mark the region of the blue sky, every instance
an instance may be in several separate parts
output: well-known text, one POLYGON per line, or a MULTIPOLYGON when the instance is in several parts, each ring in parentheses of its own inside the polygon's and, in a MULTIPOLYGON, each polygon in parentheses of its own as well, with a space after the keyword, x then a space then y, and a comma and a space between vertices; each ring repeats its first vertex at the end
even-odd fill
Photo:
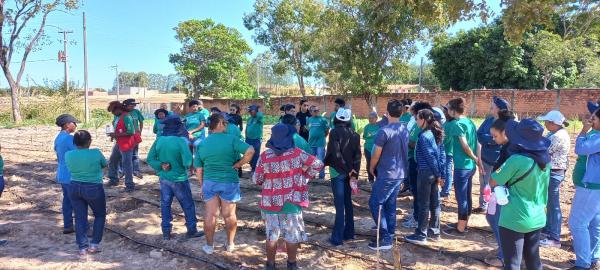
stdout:
MULTIPOLYGON (((168 61, 168 55, 179 50, 180 45, 174 38, 173 28, 180 22, 190 19, 203 19, 210 18, 229 27, 237 28, 254 50, 254 55, 268 49, 253 42, 252 35, 243 25, 243 15, 252 11, 253 0, 177 0, 171 1, 149 0, 85 0, 82 8, 69 14, 58 12, 49 16, 48 24, 75 32, 68 37, 73 41, 68 47, 70 72, 70 80, 83 84, 83 67, 82 12, 86 12, 87 24, 89 87, 111 88, 116 73, 109 67, 115 64, 119 66, 119 71, 158 73, 165 74, 174 73, 173 67, 168 61)), ((43 85, 45 80, 64 80, 63 64, 56 60, 58 51, 63 49, 62 36, 55 27, 47 27, 46 31, 52 43, 31 54, 21 85, 43 85)), ((458 23, 447 31, 451 32, 472 28, 481 24, 478 20, 458 23)), ((419 53, 411 60, 415 62, 427 53, 429 46, 420 44, 419 53)), ((499 0, 487 1, 496 13, 500 12, 499 0)), ((1 79, 0 87, 7 87, 6 79, 1 79)), ((16 69, 19 63, 12 63, 12 69, 16 69)), ((13 62, 21 57, 14 56, 13 62)))

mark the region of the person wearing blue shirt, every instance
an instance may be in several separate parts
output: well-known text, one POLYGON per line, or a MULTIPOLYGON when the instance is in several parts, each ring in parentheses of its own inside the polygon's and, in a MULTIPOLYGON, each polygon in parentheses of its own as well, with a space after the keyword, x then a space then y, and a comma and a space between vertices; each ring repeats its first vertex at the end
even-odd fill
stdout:
POLYGON ((481 146, 481 153, 480 157, 483 168, 484 174, 480 174, 480 184, 479 207, 472 211, 476 213, 485 213, 487 209, 487 204, 483 197, 485 187, 489 185, 489 181, 492 171, 494 165, 499 156, 501 146, 496 143, 493 139, 490 129, 495 120, 498 119, 499 111, 508 109, 508 102, 501 98, 494 96, 492 104, 491 115, 482 123, 477 131, 477 140, 481 146))
POLYGON ((56 178, 57 182, 61 184, 63 195, 62 205, 63 223, 63 234, 69 234, 74 232, 73 221, 73 209, 68 193, 69 185, 71 181, 71 175, 65 161, 65 154, 70 151, 76 149, 76 148, 73 142, 73 136, 71 135, 77 128, 77 122, 76 118, 68 114, 62 114, 56 118, 56 125, 60 127, 61 129, 54 142, 54 149, 57 155, 58 165, 56 178))

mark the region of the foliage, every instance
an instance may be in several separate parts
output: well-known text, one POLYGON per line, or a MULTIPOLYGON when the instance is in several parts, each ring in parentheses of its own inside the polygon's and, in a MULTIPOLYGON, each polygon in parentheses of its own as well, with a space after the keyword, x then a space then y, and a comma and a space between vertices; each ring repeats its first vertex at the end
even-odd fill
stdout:
POLYGON ((175 28, 177 40, 183 44, 180 53, 170 55, 170 60, 183 80, 182 85, 189 89, 188 96, 196 98, 205 95, 216 97, 226 96, 245 97, 252 97, 251 87, 247 83, 248 78, 243 68, 247 61, 246 55, 250 54, 252 50, 236 29, 227 27, 222 24, 218 24, 209 19, 205 20, 189 20, 181 23, 175 28))
MULTIPOLYGON (((244 15, 244 24, 247 29, 255 31, 254 39, 258 44, 266 46, 270 48, 271 52, 275 54, 279 60, 284 61, 285 68, 275 70, 284 71, 289 68, 293 71, 297 78, 298 84, 302 95, 305 96, 304 78, 311 75, 313 71, 313 64, 314 60, 311 55, 315 40, 315 32, 320 21, 320 17, 324 6, 322 2, 318 0, 257 0, 254 5, 254 12, 244 15)), ((279 72, 279 74, 285 74, 285 72, 279 72)))
MULTIPOLYGON (((385 80, 386 84, 419 84, 419 72, 420 66, 415 64, 410 64, 403 61, 393 60, 390 66, 385 68, 384 72, 385 80)), ((439 87, 439 82, 437 78, 433 73, 433 65, 430 63, 424 63, 423 66, 422 85, 426 88, 434 88, 439 87)))
POLYGON ((576 74, 576 70, 568 72, 565 67, 566 62, 571 69, 576 68, 572 61, 575 57, 571 49, 571 45, 568 41, 563 41, 559 35, 543 30, 538 32, 525 41, 533 48, 532 59, 532 63, 540 70, 543 82, 543 89, 546 90, 549 82, 555 75, 559 75, 567 73, 576 74))
POLYGON ((249 79, 249 84, 253 86, 257 86, 257 69, 261 88, 266 87, 271 88, 281 86, 288 86, 293 84, 293 75, 291 71, 285 67, 285 63, 277 59, 274 55, 269 52, 265 52, 257 55, 245 68, 245 69, 249 79))

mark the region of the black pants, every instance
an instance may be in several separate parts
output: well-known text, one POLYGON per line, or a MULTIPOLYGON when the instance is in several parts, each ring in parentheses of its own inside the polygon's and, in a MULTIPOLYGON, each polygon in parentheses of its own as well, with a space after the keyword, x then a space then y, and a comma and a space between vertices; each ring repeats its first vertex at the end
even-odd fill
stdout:
POLYGON ((440 202, 439 187, 436 179, 432 172, 428 171, 418 171, 417 189, 419 210, 418 215, 418 226, 415 232, 421 238, 426 240, 428 233, 431 235, 440 235, 440 202))
POLYGON ((502 251, 504 255, 504 270, 520 270, 522 258, 525 260, 526 269, 531 270, 541 270, 542 266, 539 253, 539 243, 541 230, 538 230, 527 233, 520 233, 503 227, 499 227, 500 240, 502 251))

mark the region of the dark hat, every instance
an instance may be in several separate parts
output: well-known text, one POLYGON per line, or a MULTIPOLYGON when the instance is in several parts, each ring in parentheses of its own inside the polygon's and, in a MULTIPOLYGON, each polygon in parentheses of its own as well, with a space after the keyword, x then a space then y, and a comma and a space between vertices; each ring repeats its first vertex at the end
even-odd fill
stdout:
POLYGON ((181 119, 178 115, 169 115, 164 118, 162 122, 163 126, 164 125, 162 133, 162 136, 176 136, 183 137, 187 136, 187 132, 181 119))
POLYGON ((267 142, 266 146, 274 151, 276 155, 280 155, 291 148, 295 147, 294 143, 293 136, 296 132, 296 128, 290 125, 279 123, 271 128, 271 138, 267 142))
POLYGON ((61 127, 66 124, 69 123, 80 123, 75 117, 69 114, 62 114, 56 118, 56 122, 55 122, 57 126, 61 127))
POLYGON ((162 109, 158 109, 154 111, 154 116, 155 114, 156 119, 158 119, 158 114, 162 112, 163 113, 165 114, 165 119, 169 114, 170 113, 166 110, 161 108, 162 109))
POLYGON ((525 118, 519 122, 511 120, 506 123, 505 132, 511 145, 514 144, 519 146, 526 150, 533 151, 540 151, 547 150, 551 144, 550 140, 543 136, 544 128, 538 122, 533 119, 529 118, 525 118))
POLYGON ((257 105, 253 105, 255 104, 251 105, 246 109, 249 111, 254 111, 258 112, 259 108, 259 106, 257 105))
POLYGON ((597 100, 599 101, 595 103, 592 101, 588 101, 587 105, 588 111, 592 114, 597 110, 600 108, 600 100, 597 100))
POLYGON ((135 105, 140 104, 136 102, 135 99, 127 99, 123 101, 123 105, 127 106, 131 105, 135 105))
POLYGON ((504 99, 496 96, 494 96, 493 99, 494 104, 500 109, 508 109, 509 102, 504 99))

